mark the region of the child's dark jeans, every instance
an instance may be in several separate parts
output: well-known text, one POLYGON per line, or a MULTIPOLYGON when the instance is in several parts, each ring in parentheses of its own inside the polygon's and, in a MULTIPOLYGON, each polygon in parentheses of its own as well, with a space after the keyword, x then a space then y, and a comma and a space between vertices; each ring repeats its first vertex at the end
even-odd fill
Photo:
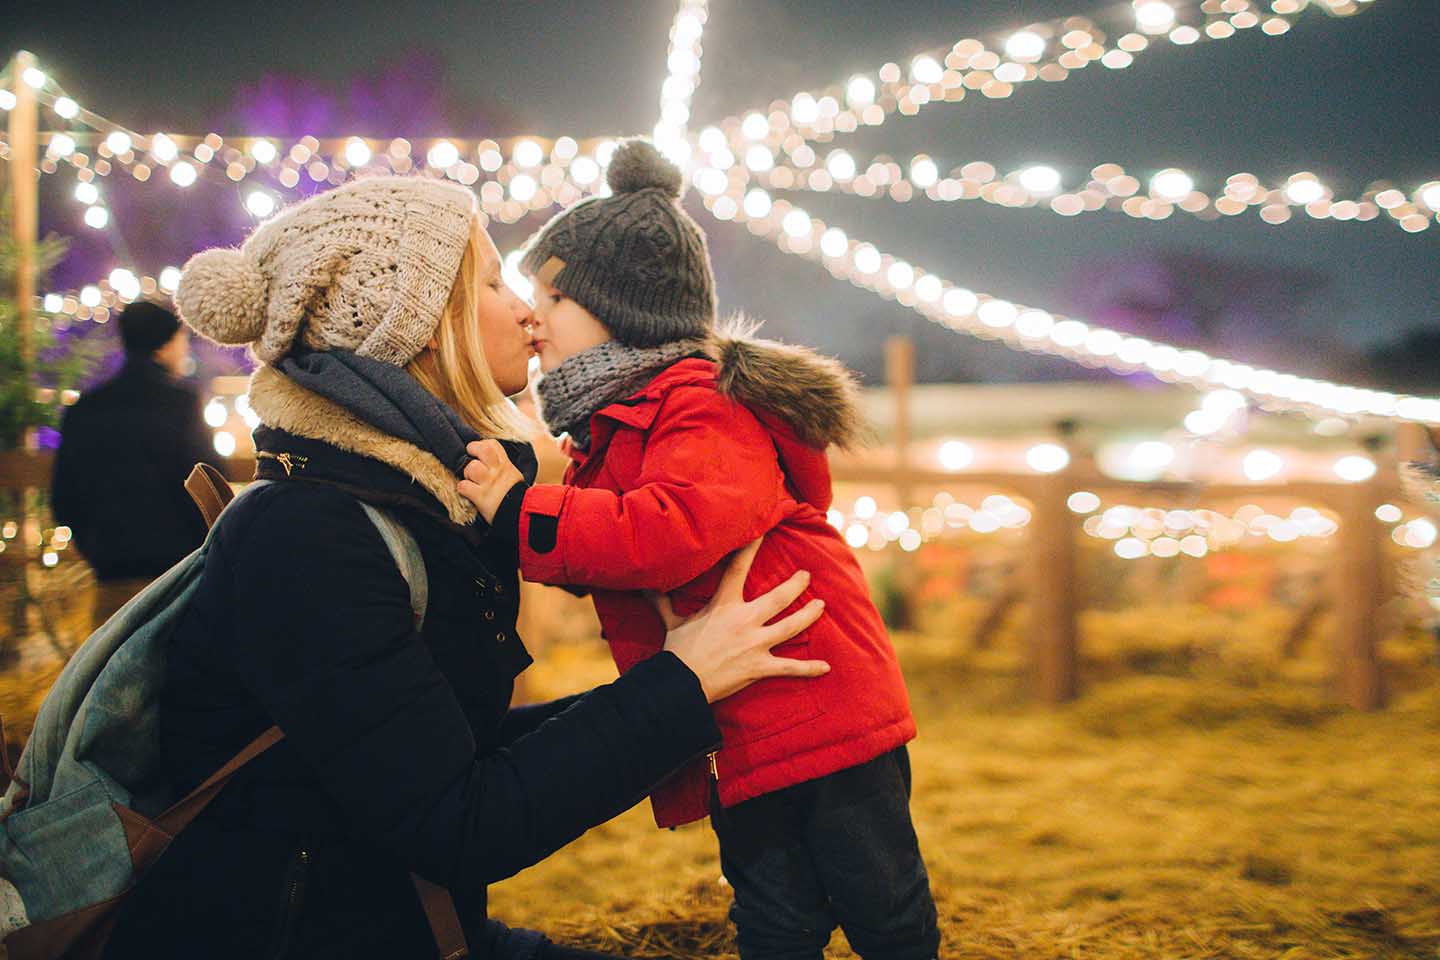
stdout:
POLYGON ((722 809, 712 796, 712 825, 719 839, 723 872, 735 892, 731 911, 741 960, 813 960, 821 956, 838 922, 856 953, 867 960, 930 960, 938 955, 939 935, 936 911, 909 812, 911 770, 904 746, 869 762, 722 809))

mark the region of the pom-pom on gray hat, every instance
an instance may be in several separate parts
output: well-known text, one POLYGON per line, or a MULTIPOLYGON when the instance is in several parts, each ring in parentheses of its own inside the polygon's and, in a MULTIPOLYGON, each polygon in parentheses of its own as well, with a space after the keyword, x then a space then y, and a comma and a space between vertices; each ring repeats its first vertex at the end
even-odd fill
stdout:
POLYGON ((401 367, 423 350, 439 324, 467 244, 476 207, 475 195, 460 185, 416 177, 372 177, 348 183, 289 208, 257 228, 239 249, 211 249, 193 256, 183 268, 175 299, 182 319, 201 335, 222 344, 249 344, 257 359, 271 364, 291 352, 298 340, 313 350, 342 349, 401 367))
POLYGON ((633 347, 651 347, 677 340, 704 337, 714 325, 716 312, 715 283, 704 234, 679 203, 683 190, 683 174, 646 139, 630 139, 618 145, 606 173, 612 196, 589 198, 554 216, 529 242, 520 268, 576 301, 601 321, 616 339, 633 347))

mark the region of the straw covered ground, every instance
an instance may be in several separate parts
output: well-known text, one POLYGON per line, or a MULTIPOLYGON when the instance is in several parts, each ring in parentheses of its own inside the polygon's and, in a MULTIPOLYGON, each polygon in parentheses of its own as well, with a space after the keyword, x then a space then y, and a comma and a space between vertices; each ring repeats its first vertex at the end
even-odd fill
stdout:
MULTIPOLYGON (((913 810, 940 911, 946 958, 1237 958, 1437 958, 1440 947, 1440 698, 1433 667, 1415 657, 1390 709, 1362 716, 1329 707, 1319 685, 1291 677, 1241 685, 1225 678, 1126 674, 1098 681, 1104 670, 1089 666, 1094 685, 1078 703, 1058 711, 1027 706, 1017 697, 1018 663, 1000 654, 957 654, 949 645, 912 636, 898 638, 922 735, 911 747, 915 776, 913 810)), ((704 824, 660 833, 644 805, 586 835, 548 861, 492 889, 491 912, 510 923, 538 927, 557 939, 639 957, 734 957, 714 838, 704 824)), ((542 653, 530 692, 545 695, 606 678, 607 665, 597 650, 567 646, 542 653)), ((852 955, 837 931, 830 955, 852 955)))
MULTIPOLYGON (((1021 623, 1007 624, 992 650, 924 634, 897 635, 922 735, 912 746, 915 818, 941 914, 945 957, 1102 960, 1440 958, 1440 676, 1432 640, 1420 633, 1381 646, 1395 695, 1389 709, 1364 715, 1336 710, 1326 698, 1323 635, 1291 661, 1276 656, 1274 640, 1285 624, 1250 615, 1227 619, 1200 608, 1158 608, 1086 613, 1082 699, 1059 711, 1026 704, 1020 670, 1021 623)), ((546 862, 492 889, 492 914, 512 924, 536 927, 561 940, 636 957, 735 957, 713 835, 703 823, 673 832, 656 831, 646 804, 591 832, 546 862)), ((576 637, 540 649, 523 687, 531 698, 557 695, 612 679, 614 670, 600 642, 576 637)), ((44 658, 0 672, 0 709, 16 746, 60 664, 44 658)), ((830 955, 852 955, 837 931, 830 955)))

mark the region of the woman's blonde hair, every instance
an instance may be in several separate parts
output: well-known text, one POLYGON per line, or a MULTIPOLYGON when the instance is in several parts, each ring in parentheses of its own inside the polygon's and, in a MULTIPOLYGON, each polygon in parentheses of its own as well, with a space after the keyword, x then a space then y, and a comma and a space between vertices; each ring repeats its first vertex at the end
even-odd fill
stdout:
POLYGON ((434 346, 425 348, 405 368, 425 389, 456 411, 465 422, 485 437, 523 439, 530 433, 525 418, 505 396, 490 371, 477 318, 479 290, 485 271, 493 266, 483 227, 477 215, 472 221, 469 241, 464 250, 459 272, 434 335, 434 346))

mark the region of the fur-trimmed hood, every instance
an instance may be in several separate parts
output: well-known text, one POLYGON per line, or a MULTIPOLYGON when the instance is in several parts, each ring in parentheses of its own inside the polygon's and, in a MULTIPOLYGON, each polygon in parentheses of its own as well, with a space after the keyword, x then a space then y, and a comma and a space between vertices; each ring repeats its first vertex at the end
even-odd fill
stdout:
POLYGON ((787 423, 803 443, 823 450, 832 444, 847 450, 869 439, 869 429, 859 409, 856 379, 840 362, 808 348, 754 337, 755 327, 735 323, 712 334, 707 351, 718 366, 718 391, 751 409, 769 413, 787 423))
POLYGON ((381 462, 405 474, 443 507, 450 520, 457 525, 468 526, 476 520, 476 509, 458 493, 456 476, 434 455, 413 444, 389 435, 361 420, 339 405, 300 386, 270 366, 262 365, 252 374, 249 394, 251 407, 265 424, 294 435, 320 441, 344 451, 381 462))

